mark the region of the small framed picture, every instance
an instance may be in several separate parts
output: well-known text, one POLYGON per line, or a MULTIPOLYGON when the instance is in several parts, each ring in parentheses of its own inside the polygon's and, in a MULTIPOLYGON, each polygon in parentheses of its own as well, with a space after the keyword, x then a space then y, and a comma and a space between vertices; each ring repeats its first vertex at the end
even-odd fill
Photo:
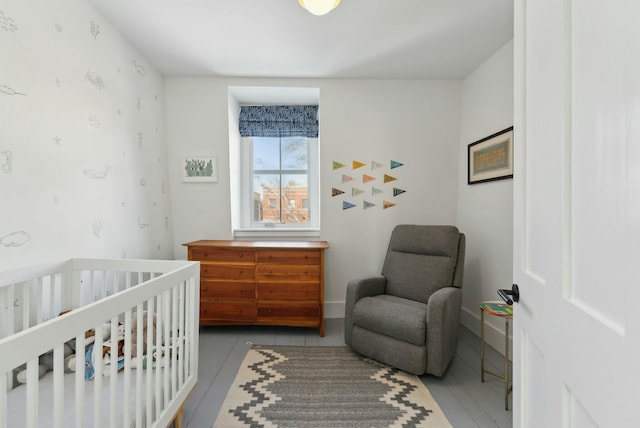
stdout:
POLYGON ((180 163, 182 182, 218 182, 218 177, 217 156, 192 156, 190 157, 182 157, 180 163))
POLYGON ((513 126, 475 142, 468 145, 468 185, 484 182, 505 179, 513 177, 513 126))

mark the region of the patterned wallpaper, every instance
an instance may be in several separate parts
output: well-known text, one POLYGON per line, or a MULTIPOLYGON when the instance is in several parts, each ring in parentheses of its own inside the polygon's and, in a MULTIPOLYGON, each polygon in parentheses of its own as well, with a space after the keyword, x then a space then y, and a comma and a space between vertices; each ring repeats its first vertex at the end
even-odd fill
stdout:
POLYGON ((171 215, 163 121, 162 77, 94 8, 83 0, 3 0, 0 4, 0 50, 2 57, 0 74, 0 270, 61 258, 84 256, 138 258, 173 258, 171 215))

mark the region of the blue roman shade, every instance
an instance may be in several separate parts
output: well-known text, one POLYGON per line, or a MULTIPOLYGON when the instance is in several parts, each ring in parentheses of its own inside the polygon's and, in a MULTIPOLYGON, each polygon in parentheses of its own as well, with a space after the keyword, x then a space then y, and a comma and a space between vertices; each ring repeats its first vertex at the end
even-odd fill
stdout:
POLYGON ((293 106, 241 106, 239 121, 239 129, 241 137, 292 137, 299 136, 311 138, 318 138, 318 120, 317 116, 318 110, 318 105, 295 105, 293 106))

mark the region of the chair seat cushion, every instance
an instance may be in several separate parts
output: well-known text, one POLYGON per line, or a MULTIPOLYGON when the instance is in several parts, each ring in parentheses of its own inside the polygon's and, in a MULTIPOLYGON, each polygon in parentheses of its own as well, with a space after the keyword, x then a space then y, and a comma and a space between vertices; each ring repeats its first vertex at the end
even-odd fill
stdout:
POLYGON ((353 312, 353 324, 365 329, 379 333, 417 345, 426 345, 426 326, 427 304, 389 295, 379 295, 371 297, 364 297, 356 302, 353 312))

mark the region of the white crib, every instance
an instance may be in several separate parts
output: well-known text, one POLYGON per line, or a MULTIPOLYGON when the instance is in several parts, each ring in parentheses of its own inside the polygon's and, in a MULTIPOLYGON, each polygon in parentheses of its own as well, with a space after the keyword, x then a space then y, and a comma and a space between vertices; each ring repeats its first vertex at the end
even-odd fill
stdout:
POLYGON ((90 259, 71 259, 66 261, 0 273, 0 428, 29 427, 167 427, 173 422, 177 428, 182 425, 183 405, 197 382, 198 364, 199 268, 198 262, 174 261, 90 259), (46 371, 45 356, 52 358, 51 370, 40 379, 40 370, 46 371), (67 355, 75 338, 75 365, 72 361, 74 355, 67 355), (26 372, 22 370, 22 377, 17 377, 18 369, 26 363, 26 372), (94 333, 94 338, 85 338, 87 330, 94 333), (84 380, 89 373, 93 373, 92 380, 84 380), (144 326, 150 327, 132 329, 133 325, 144 326), (93 350, 93 359, 84 357, 91 354, 93 350))

